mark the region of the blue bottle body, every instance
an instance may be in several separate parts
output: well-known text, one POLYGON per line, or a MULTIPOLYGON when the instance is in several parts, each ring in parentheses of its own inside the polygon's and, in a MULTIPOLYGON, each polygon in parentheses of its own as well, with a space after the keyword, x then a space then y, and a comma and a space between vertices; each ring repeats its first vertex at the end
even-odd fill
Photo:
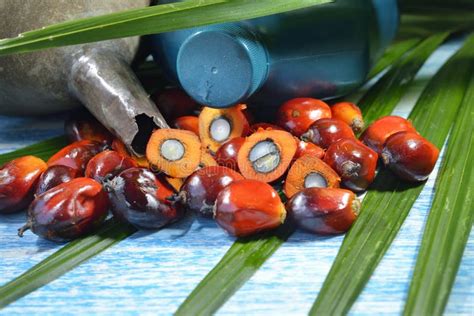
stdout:
POLYGON ((262 106, 279 106, 282 102, 295 97, 313 97, 325 99, 340 97, 354 90, 363 83, 370 68, 395 35, 398 24, 398 10, 396 0, 339 0, 333 3, 301 10, 228 24, 223 24, 155 35, 152 38, 155 60, 160 63, 171 79, 178 83, 199 103, 215 107, 224 107, 245 101, 262 106))

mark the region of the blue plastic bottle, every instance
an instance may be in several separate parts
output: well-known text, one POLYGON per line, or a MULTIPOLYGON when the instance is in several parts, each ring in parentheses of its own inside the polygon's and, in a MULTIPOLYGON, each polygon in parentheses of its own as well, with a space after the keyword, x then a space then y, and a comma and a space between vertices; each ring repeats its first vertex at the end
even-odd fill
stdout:
POLYGON ((295 97, 313 97, 325 99, 340 97, 354 90, 363 83, 372 65, 396 34, 399 18, 397 0, 338 0, 332 3, 286 13, 228 24, 222 24, 154 35, 152 39, 155 60, 161 64, 170 78, 181 85, 187 93, 200 103, 212 107, 226 107, 241 102, 248 102, 262 106, 279 106, 282 102, 295 97))

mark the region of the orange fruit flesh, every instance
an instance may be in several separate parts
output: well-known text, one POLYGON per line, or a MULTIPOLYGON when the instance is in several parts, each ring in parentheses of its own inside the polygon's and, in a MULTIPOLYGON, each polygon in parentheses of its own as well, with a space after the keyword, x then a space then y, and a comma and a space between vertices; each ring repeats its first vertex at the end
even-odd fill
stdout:
POLYGON ((233 107, 222 109, 217 109, 206 107, 204 107, 199 116, 199 134, 202 141, 203 147, 214 153, 225 142, 236 137, 245 136, 249 130, 249 124, 242 110, 246 108, 246 105, 240 104, 233 107))
POLYGON ((317 157, 310 155, 304 155, 293 163, 289 171, 284 184, 284 192, 287 197, 290 198, 295 194, 307 187, 313 187, 317 186, 319 187, 338 188, 341 180, 337 173, 328 165, 323 161, 317 157))
POLYGON ((147 145, 146 152, 146 156, 150 164, 157 169, 163 172, 170 177, 183 178, 188 176, 198 168, 201 158, 201 144, 199 138, 192 132, 186 130, 170 129, 159 129, 154 131, 147 145))
POLYGON ((247 137, 238 154, 238 166, 244 178, 258 180, 264 182, 272 182, 280 178, 287 170, 295 154, 297 147, 296 141, 291 134, 285 131, 277 130, 259 130, 259 131, 247 137))
POLYGON ((213 156, 203 149, 201 153, 200 163, 200 167, 205 167, 218 166, 218 164, 214 158, 213 156))

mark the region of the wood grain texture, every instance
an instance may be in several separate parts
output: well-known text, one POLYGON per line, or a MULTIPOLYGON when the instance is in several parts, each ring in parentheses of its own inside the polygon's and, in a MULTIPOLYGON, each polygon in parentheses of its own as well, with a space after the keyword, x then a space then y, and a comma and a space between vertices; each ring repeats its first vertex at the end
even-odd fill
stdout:
MULTIPOLYGON (((211 221, 193 221, 189 219, 168 229, 153 233, 139 232, 42 288, 21 299, 0 311, 0 315, 31 314, 109 314, 116 312, 123 314, 150 314, 171 315, 189 293, 220 259, 234 241, 211 221)), ((217 314, 221 315, 306 315, 326 276, 341 244, 343 237, 322 238, 298 231, 271 257, 240 291, 227 302, 217 314)), ((351 311, 350 315, 399 315, 402 310, 427 214, 433 197, 434 176, 432 176, 417 201, 395 241, 351 311)), ((20 239, 16 237, 16 230, 24 221, 24 213, 11 216, 0 216, 0 284, 4 284, 56 250, 59 246, 39 239, 31 233, 20 239)), ((62 133, 62 118, 50 118, 28 119, 0 117, 0 152, 6 152, 42 139, 62 133)), ((446 315, 472 315, 474 310, 474 234, 471 234, 446 311, 446 315)), ((447 43, 435 54, 420 71, 413 86, 394 113, 406 116, 427 80, 452 53, 460 43, 447 43)))

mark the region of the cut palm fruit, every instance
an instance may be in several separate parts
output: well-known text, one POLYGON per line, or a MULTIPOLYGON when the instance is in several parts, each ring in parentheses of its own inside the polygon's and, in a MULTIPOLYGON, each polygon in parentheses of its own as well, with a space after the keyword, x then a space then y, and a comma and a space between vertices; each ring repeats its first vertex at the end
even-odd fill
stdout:
POLYGON ((186 130, 170 129, 159 129, 154 131, 147 145, 146 152, 146 156, 151 166, 171 177, 180 178, 186 177, 198 168, 201 160, 201 144, 199 138, 192 132, 186 130))
POLYGON ((238 166, 241 173, 245 178, 257 180, 265 182, 271 182, 280 178, 287 170, 296 152, 297 144, 294 137, 289 132, 278 130, 261 130, 246 138, 245 142, 240 149, 238 155, 238 166))
POLYGON ((199 116, 199 132, 204 148, 214 153, 215 153, 222 144, 231 139, 236 137, 245 136, 248 134, 250 128, 246 117, 243 111, 247 108, 245 104, 239 104, 232 107, 219 109, 207 107, 204 107, 199 116))
POLYGON ((284 192, 287 197, 290 198, 298 192, 306 188, 318 187, 319 188, 338 188, 341 180, 338 174, 328 165, 322 160, 315 156, 309 155, 304 155, 293 163, 289 171, 284 184, 284 192))

